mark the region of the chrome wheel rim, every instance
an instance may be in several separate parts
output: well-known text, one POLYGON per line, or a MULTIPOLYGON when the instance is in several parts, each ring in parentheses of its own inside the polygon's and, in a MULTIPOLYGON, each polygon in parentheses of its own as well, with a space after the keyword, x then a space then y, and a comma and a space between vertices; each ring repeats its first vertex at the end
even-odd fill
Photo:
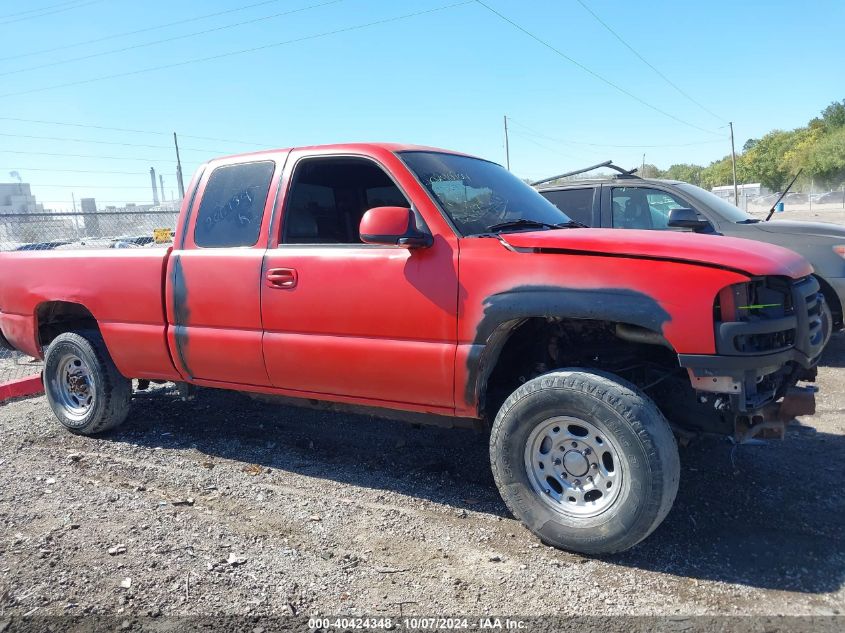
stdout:
POLYGON ((52 395, 54 400, 63 410, 65 414, 70 420, 78 422, 83 420, 91 410, 96 396, 96 389, 94 379, 91 370, 84 360, 75 354, 69 353, 62 357, 58 363, 56 372, 50 381, 52 395))
POLYGON ((570 518, 590 518, 605 512, 616 503, 620 496, 623 476, 622 467, 618 449, 613 439, 595 425, 575 417, 559 416, 540 423, 530 434, 525 445, 525 464, 527 475, 533 489, 546 504, 557 513, 570 518))

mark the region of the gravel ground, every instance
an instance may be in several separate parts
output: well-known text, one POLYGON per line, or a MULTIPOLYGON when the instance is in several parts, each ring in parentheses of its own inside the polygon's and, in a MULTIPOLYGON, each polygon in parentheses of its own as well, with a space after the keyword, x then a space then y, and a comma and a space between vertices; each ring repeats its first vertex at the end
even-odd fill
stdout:
POLYGON ((204 390, 192 402, 182 402, 168 386, 137 395, 128 424, 99 440, 73 436, 57 426, 43 396, 0 406, 0 422, 5 438, 0 445, 0 616, 30 614, 229 615, 338 614, 640 614, 647 615, 740 614, 845 614, 845 495, 842 490, 845 454, 845 335, 836 335, 822 364, 817 415, 790 430, 785 442, 736 446, 723 439, 700 439, 682 450, 682 478, 677 502, 665 522, 651 537, 628 553, 594 560, 545 547, 508 514, 493 485, 484 433, 413 426, 368 418, 272 406, 232 393, 204 390))
MULTIPOLYGON (((813 205, 812 208, 808 205, 787 205, 784 212, 773 214, 772 220, 796 220, 820 222, 828 222, 841 224, 845 223, 845 207, 839 203, 832 204, 813 205)), ((765 219, 770 207, 762 207, 750 206, 747 212, 751 215, 758 218, 765 219)))
POLYGON ((27 377, 31 375, 40 373, 42 369, 42 363, 38 360, 19 353, 0 348, 0 384, 10 381, 27 377))

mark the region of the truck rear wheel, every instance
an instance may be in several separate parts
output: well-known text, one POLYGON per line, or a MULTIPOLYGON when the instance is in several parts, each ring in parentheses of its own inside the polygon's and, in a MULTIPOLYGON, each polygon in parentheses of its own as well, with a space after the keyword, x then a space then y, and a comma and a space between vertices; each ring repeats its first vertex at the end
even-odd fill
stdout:
POLYGON ((60 333, 50 344, 45 355, 43 379, 47 399, 54 413, 63 426, 72 432, 85 435, 94 435, 114 428, 123 422, 128 415, 131 398, 131 381, 121 375, 114 364, 99 333, 94 331, 60 333))
POLYGON ((595 555, 624 551, 644 539, 661 523, 670 510, 677 492, 680 468, 677 447, 669 425, 654 403, 633 385, 609 373, 566 368, 540 376, 519 387, 503 404, 492 427, 490 450, 492 470, 498 488, 509 510, 546 544, 568 550, 595 555))

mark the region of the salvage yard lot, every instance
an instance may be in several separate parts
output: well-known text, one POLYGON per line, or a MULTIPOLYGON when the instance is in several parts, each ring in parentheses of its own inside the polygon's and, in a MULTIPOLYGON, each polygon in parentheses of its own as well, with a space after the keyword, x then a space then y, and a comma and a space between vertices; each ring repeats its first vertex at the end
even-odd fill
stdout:
POLYGON ((98 440, 73 436, 59 428, 42 396, 0 406, 0 614, 299 614, 639 614, 845 614, 845 335, 836 335, 820 367, 818 414, 803 421, 817 429, 791 427, 786 442, 737 446, 719 439, 700 439, 681 449, 682 477, 677 502, 665 522, 644 543, 624 554, 594 560, 545 547, 509 515, 498 495, 488 465, 487 436, 472 431, 414 427, 401 423, 267 405, 235 393, 202 390, 193 402, 182 402, 168 385, 137 396, 127 424, 98 440))

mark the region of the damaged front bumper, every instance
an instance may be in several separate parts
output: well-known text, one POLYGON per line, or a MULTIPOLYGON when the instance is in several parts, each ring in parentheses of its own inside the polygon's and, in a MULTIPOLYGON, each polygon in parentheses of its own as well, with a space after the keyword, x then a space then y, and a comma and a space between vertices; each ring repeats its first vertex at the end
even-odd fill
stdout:
POLYGON ((798 415, 807 415, 815 412, 814 387, 795 387, 799 381, 815 381, 816 366, 828 337, 829 329, 824 321, 823 299, 815 278, 807 277, 794 283, 792 287, 792 314, 771 320, 716 322, 716 355, 679 355, 680 366, 687 369, 692 387, 699 393, 701 401, 712 401, 714 408, 724 416, 733 418, 734 433, 738 440, 771 433, 782 437, 785 424, 798 415), (748 341, 773 341, 780 349, 766 353, 749 345, 748 341))
POLYGON ((778 402, 772 402, 763 407, 759 415, 747 420, 743 417, 736 421, 734 435, 736 442, 741 443, 755 437, 770 439, 783 439, 786 425, 798 416, 813 415, 816 411, 815 399, 816 387, 800 387, 794 386, 787 389, 786 395, 778 402))

